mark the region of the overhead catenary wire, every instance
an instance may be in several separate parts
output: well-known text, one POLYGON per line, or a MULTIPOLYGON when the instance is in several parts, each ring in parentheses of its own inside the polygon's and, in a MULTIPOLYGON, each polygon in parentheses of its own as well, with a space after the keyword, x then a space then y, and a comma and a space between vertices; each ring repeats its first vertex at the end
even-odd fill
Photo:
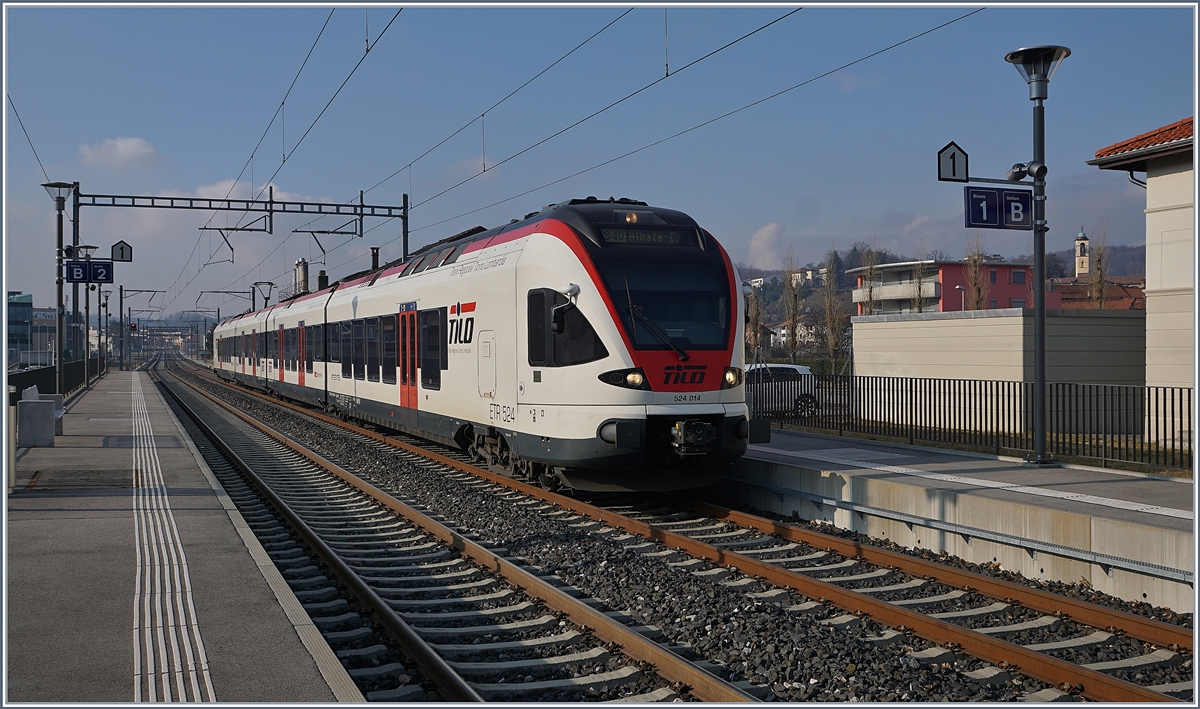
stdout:
MULTIPOLYGON (((364 191, 364 195, 381 186, 406 170, 409 174, 409 194, 412 194, 412 167, 417 162, 475 123, 488 113, 497 108, 608 29, 634 9, 630 8, 612 20, 503 97, 484 110, 478 117, 472 119, 406 164, 364 191)), ((257 264, 240 277, 225 286, 230 287, 243 280, 252 272, 261 267, 283 244, 286 239, 282 241, 257 264)), ((325 217, 319 216, 299 226, 299 229, 304 229, 325 217)), ((328 250, 332 251, 353 241, 349 239, 328 250)), ((354 203, 352 199, 343 203, 344 206, 354 203)), ((287 276, 285 272, 279 276, 287 276)))
MULTIPOLYGON (((368 194, 403 172, 408 171, 409 175, 409 194, 412 195, 411 169, 416 163, 456 136, 505 102, 604 32, 631 12, 634 8, 630 8, 575 46, 539 72, 486 109, 477 117, 473 118, 410 161, 406 164, 365 190, 363 194, 368 194)), ((323 217, 318 217, 300 226, 301 230, 323 217)), ((352 204, 353 198, 343 204, 352 204)))
MULTIPOLYGON (((358 61, 321 110, 301 136, 292 147, 291 151, 284 155, 283 159, 279 166, 265 182, 259 192, 253 199, 257 201, 267 189, 291 157, 304 141, 349 81, 361 66, 369 54, 367 51, 358 61)), ((399 8, 371 45, 372 48, 382 39, 404 8, 399 8)), ((268 257, 280 248, 287 241, 286 237, 269 253, 268 257)), ((246 277, 242 276, 226 286, 227 289, 246 277)), ((180 294, 193 281, 195 276, 180 289, 180 294)), ((237 223, 239 227, 246 215, 242 214, 237 223)), ((166 304, 171 303, 178 295, 166 304)))
POLYGON ((47 183, 51 182, 28 133, 24 126, 19 114, 10 95, 6 93, 6 96, 13 111, 32 151, 45 178, 47 183))
MULTIPOLYGON (((617 106, 631 98, 651 88, 669 77, 665 75, 653 81, 600 109, 584 117, 552 134, 500 161, 492 164, 490 168, 486 168, 486 163, 484 170, 467 178, 418 203, 413 203, 409 210, 414 209, 427 203, 467 183, 483 174, 488 169, 494 169, 539 146, 597 116, 617 106)), ((800 7, 793 10, 735 39, 730 41, 723 45, 688 63, 668 76, 673 76, 735 45, 783 20, 805 8, 800 7)), ((410 168, 413 163, 410 163, 403 168, 401 168, 387 178, 376 185, 381 184, 405 169, 410 168)), ((393 220, 394 217, 386 219, 368 230, 364 234, 377 228, 393 220)), ((473 121, 460 128, 454 135, 453 133, 451 137, 473 123, 473 121)), ((327 251, 332 251, 349 242, 347 241, 327 251)), ((400 236, 387 242, 383 245, 394 243, 400 236)), ((339 266, 350 261, 341 263, 339 266)), ((410 229, 410 233, 415 230, 410 229)), ((355 258, 361 258, 361 255, 355 258)))
MULTIPOLYGON (((534 149, 636 96, 669 78, 678 74, 762 31, 805 8, 797 8, 776 19, 715 49, 685 65, 672 74, 660 77, 638 89, 521 150, 492 165, 494 169, 534 149)), ((484 173, 480 172, 470 176, 455 184, 418 203, 412 204, 414 208, 440 197, 475 179, 484 173)))
MULTIPOLYGON (((901 40, 800 82, 685 129, 591 166, 483 206, 410 230, 410 234, 444 224, 494 207, 617 162, 750 109, 895 49, 982 12, 987 8, 979 8, 901 40)), ((364 253, 333 265, 331 269, 344 266, 366 256, 364 253)), ((387 224, 392 217, 366 230, 367 233, 387 224)), ((331 252, 354 241, 351 239, 327 250, 331 252)), ((379 245, 391 245, 401 237, 396 237, 379 245)))
MULTIPOLYGON (((707 126, 771 100, 889 51, 982 12, 985 8, 980 8, 897 42, 878 50, 764 97, 675 133, 586 168, 484 206, 410 230, 410 234, 430 228, 488 209, 611 164, 707 126)), ((387 222, 382 222, 371 229, 377 228, 387 222)), ((396 238, 381 245, 393 243, 396 238)), ((348 261, 337 266, 345 265, 348 261)))
MULTIPOLYGON (((225 200, 229 197, 249 166, 252 172, 254 158, 277 118, 279 118, 287 99, 290 95, 329 23, 336 8, 333 8, 325 19, 323 24, 291 82, 274 114, 250 153, 249 157, 225 195, 225 200)), ((179 283, 192 259, 190 255, 179 275, 168 289, 172 289, 179 283)), ((208 227, 219 212, 214 211, 204 226, 208 227)), ((196 247, 200 244, 201 237, 197 237, 196 247)), ((183 286, 184 290, 190 284, 191 280, 183 286)), ((253 191, 253 176, 250 184, 253 191)), ((192 253, 195 254, 195 246, 192 253)))

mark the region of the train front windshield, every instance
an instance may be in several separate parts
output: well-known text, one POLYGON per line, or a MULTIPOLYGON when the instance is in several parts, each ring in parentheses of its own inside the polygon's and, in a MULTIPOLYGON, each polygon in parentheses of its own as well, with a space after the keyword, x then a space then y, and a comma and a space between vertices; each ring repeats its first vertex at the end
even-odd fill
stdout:
POLYGON ((719 260, 703 262, 677 262, 653 260, 630 261, 622 259, 596 263, 627 332, 636 349, 666 349, 670 347, 646 320, 650 321, 677 346, 684 349, 723 349, 728 345, 730 322, 730 292, 725 264, 719 260), (631 313, 630 305, 637 308, 645 320, 631 313))

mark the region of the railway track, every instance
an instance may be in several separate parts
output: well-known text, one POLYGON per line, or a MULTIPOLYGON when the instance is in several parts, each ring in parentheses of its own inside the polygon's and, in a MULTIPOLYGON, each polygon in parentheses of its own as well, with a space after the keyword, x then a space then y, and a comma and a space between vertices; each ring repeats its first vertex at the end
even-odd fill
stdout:
MULTIPOLYGON (((907 555, 680 498, 632 502, 611 499, 598 505, 552 493, 473 468, 459 459, 421 450, 383 434, 346 427, 350 434, 430 458, 481 481, 521 494, 512 503, 554 505, 538 512, 545 515, 579 515, 571 524, 600 523, 606 528, 650 541, 623 540, 624 547, 733 588, 742 588, 753 602, 774 604, 790 616, 803 616, 832 629, 851 634, 876 648, 913 646, 903 660, 915 672, 963 666, 962 676, 986 688, 1022 686, 1021 695, 1034 699, 1062 699, 1064 693, 1102 701, 1159 701, 1191 697, 1191 630, 923 560, 907 555)), ((744 675, 765 681, 781 699, 808 698, 791 683, 772 682, 770 674, 749 670, 744 675)), ((557 571, 584 586, 597 581, 581 570, 557 571)), ((739 665, 718 652, 717 666, 726 670, 739 665)), ((342 426, 341 422, 315 414, 328 425, 342 426)), ((298 412, 313 413, 289 404, 277 404, 298 412)))
POLYGON ((232 486, 231 498, 248 506, 243 512, 291 586, 371 700, 416 701, 432 697, 457 701, 585 701, 589 700, 664 701, 679 698, 727 702, 753 700, 747 694, 574 597, 572 589, 548 582, 497 546, 451 529, 432 516, 375 488, 279 434, 267 432, 208 395, 186 387, 169 374, 160 378, 171 399, 249 482, 232 486), (354 602, 338 597, 338 586, 347 590, 354 602), (379 641, 379 634, 387 634, 396 650, 379 641), (320 563, 309 563, 302 546, 318 558, 320 563))

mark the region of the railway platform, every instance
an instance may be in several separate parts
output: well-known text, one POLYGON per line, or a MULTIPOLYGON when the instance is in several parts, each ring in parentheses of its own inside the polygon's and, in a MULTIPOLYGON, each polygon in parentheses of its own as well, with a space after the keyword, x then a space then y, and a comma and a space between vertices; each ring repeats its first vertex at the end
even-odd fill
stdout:
POLYGON ((946 552, 975 563, 994 564, 1036 579, 1088 583, 1097 589, 1128 600, 1144 601, 1185 611, 1192 607, 1194 575, 1194 491, 1193 480, 1089 467, 1030 468, 1017 459, 775 429, 770 444, 752 446, 731 477, 722 482, 724 492, 763 511, 827 522, 907 546, 946 552))
POLYGON ((63 703, 152 701, 303 702, 364 701, 361 695, 192 444, 145 372, 110 372, 70 405, 54 447, 17 449, 16 484, 7 504, 7 702, 63 703))

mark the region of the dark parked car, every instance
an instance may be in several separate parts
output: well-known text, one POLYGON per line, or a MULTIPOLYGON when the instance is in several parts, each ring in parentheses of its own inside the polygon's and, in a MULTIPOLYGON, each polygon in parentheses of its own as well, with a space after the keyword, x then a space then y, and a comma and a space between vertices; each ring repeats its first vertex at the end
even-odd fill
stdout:
POLYGON ((752 416, 767 415, 782 415, 809 418, 816 416, 820 408, 818 396, 819 382, 807 366, 784 364, 764 364, 757 363, 746 366, 746 399, 752 416))

